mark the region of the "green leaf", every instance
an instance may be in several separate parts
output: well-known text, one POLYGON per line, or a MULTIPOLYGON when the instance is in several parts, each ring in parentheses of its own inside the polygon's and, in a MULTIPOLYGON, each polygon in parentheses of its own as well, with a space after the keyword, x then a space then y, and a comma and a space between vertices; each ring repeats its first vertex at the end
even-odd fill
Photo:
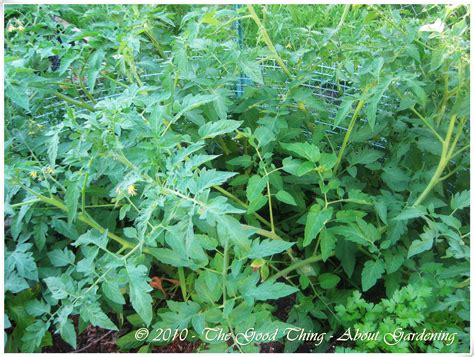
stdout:
POLYGON ((102 310, 98 302, 87 302, 82 305, 80 309, 80 315, 82 320, 90 322, 94 326, 100 327, 108 330, 112 330, 117 331, 118 329, 116 326, 107 316, 102 310))
POLYGON ((102 249, 106 250, 107 244, 108 244, 107 231, 101 234, 98 230, 94 229, 91 229, 77 238, 77 240, 71 245, 75 246, 88 245, 90 244, 95 245, 101 248, 102 249))
POLYGON ((232 103, 228 97, 232 94, 231 93, 228 89, 220 88, 213 91, 216 95, 216 100, 214 100, 213 104, 216 111, 216 112, 221 120, 225 120, 227 119, 228 111, 228 106, 232 103))
POLYGON ((391 83, 392 78, 387 77, 376 87, 372 97, 368 103, 367 110, 367 114, 368 122, 372 130, 374 130, 377 111, 377 107, 383 95, 388 88, 391 83))
POLYGON ((385 270, 384 268, 384 264, 383 260, 379 259, 375 261, 370 260, 365 263, 362 272, 362 289, 364 292, 368 290, 375 285, 377 281, 381 278, 385 270))
POLYGON ((68 209, 67 216, 68 214, 68 224, 72 223, 76 220, 79 197, 81 196, 81 185, 79 179, 74 181, 68 181, 66 185, 66 192, 64 201, 68 209))
POLYGON ((261 66, 256 62, 244 59, 240 59, 239 64, 241 68, 245 75, 249 77, 252 81, 262 85, 264 84, 264 82, 262 74, 261 66))
POLYGON ((263 195, 259 194, 254 200, 250 202, 248 207, 247 210, 247 214, 251 214, 258 211, 259 210, 266 205, 268 201, 268 197, 263 195))
POLYGON ((423 252, 431 249, 433 245, 434 238, 437 234, 435 232, 430 230, 420 235, 420 239, 414 240, 410 246, 407 256, 407 258, 410 258, 414 256, 423 252))
POLYGON ((27 326, 23 335, 21 339, 22 345, 21 343, 21 348, 22 352, 26 352, 30 353, 34 352, 39 348, 44 337, 51 323, 46 323, 41 320, 36 320, 34 323, 27 326))
POLYGON ((378 160, 384 156, 384 153, 379 150, 365 149, 361 151, 353 153, 350 158, 349 161, 352 165, 360 164, 365 165, 370 164, 378 160))
POLYGON ((334 126, 338 126, 347 116, 352 109, 352 107, 354 100, 353 100, 349 98, 345 98, 339 107, 339 109, 335 117, 334 126))
POLYGON ((125 227, 124 230, 124 235, 128 238, 134 239, 138 237, 138 234, 136 228, 132 227, 125 227))
POLYGON ((319 160, 321 155, 318 147, 309 143, 305 142, 303 143, 282 143, 280 144, 282 148, 291 152, 314 163, 315 163, 319 160))
POLYGON ((56 130, 49 141, 48 149, 47 151, 50 164, 50 165, 55 166, 58 151, 59 139, 59 132, 57 131, 56 130))
POLYGON ((261 177, 258 175, 253 175, 249 180, 247 186, 246 192, 246 196, 249 202, 251 202, 257 199, 265 188, 268 181, 268 176, 261 177))
POLYGON ((74 325, 71 320, 67 319, 65 323, 61 324, 59 330, 61 338, 67 343, 74 349, 78 348, 77 347, 77 339, 75 330, 74 325))
POLYGON ((405 258, 402 254, 393 254, 389 252, 388 252, 384 254, 385 266, 385 267, 387 274, 390 274, 396 272, 401 266, 404 262, 405 258))
POLYGON ((97 77, 102 67, 102 63, 104 59, 105 55, 105 51, 101 48, 99 48, 91 55, 88 62, 87 79, 87 84, 90 92, 93 93, 95 88, 97 77))
POLYGON ((257 239, 253 240, 251 249, 247 256, 250 259, 260 258, 280 253, 288 249, 296 243, 287 242, 280 240, 274 240, 266 239, 261 241, 261 242, 257 239))
POLYGON ((466 190, 461 192, 457 192, 452 198, 450 202, 450 206, 452 210, 457 210, 462 209, 466 207, 469 207, 470 203, 470 190, 466 190))
POLYGON ((308 173, 313 170, 314 170, 315 167, 313 162, 308 161, 303 161, 298 159, 294 159, 290 157, 286 157, 282 162, 283 164, 283 170, 288 173, 299 177, 304 175, 308 173))
POLYGON ((242 156, 235 157, 235 158, 228 161, 227 160, 227 164, 233 166, 246 168, 252 165, 254 163, 253 162, 252 158, 248 155, 240 155, 242 156))
POLYGON ((199 128, 198 133, 202 139, 207 139, 216 137, 216 136, 232 132, 239 128, 243 121, 227 120, 220 120, 215 122, 209 122, 205 124, 199 128))
POLYGON ((248 237, 253 233, 249 232, 244 229, 238 220, 231 216, 226 215, 219 218, 217 228, 218 236, 222 243, 225 243, 228 239, 232 242, 237 246, 244 250, 250 250, 250 241, 248 237))
POLYGON ((80 58, 80 53, 68 52, 61 59, 61 63, 59 68, 57 72, 60 76, 66 72, 70 66, 76 59, 80 58))
POLYGON ((283 283, 268 281, 248 291, 248 295, 258 301, 270 300, 277 299, 290 295, 298 291, 298 289, 294 287, 287 285, 283 283))
POLYGON ((30 110, 28 93, 26 87, 22 87, 15 85, 13 85, 7 82, 5 86, 5 95, 12 100, 13 103, 24 109, 28 111, 30 110))
POLYGON ((432 52, 431 61, 430 71, 434 71, 438 69, 443 63, 445 60, 447 53, 447 49, 444 47, 438 47, 432 52))
POLYGON ((102 290, 105 296, 112 301, 119 304, 123 305, 126 303, 124 298, 121 292, 118 284, 117 281, 104 281, 102 284, 102 290))
POLYGON ((409 207, 405 209, 393 219, 396 221, 402 221, 420 217, 426 215, 427 213, 425 208, 423 207, 409 207))
POLYGON ((327 229, 323 228, 320 233, 321 245, 321 249, 322 259, 324 263, 330 256, 331 256, 334 251, 336 244, 336 238, 333 234, 330 229, 327 229))
POLYGON ((152 311, 152 303, 153 301, 149 293, 153 288, 148 283, 148 269, 143 265, 138 265, 128 264, 126 268, 129 279, 129 289, 130 299, 133 307, 143 320, 147 326, 150 325, 153 316, 152 311))
POLYGON ((50 277, 43 279, 46 284, 53 297, 54 298, 58 300, 67 298, 70 295, 67 291, 66 286, 62 280, 58 277, 50 277))
POLYGON ((189 261, 184 256, 177 252, 173 250, 166 248, 149 248, 150 254, 152 254, 159 262, 176 267, 185 267, 189 266, 189 261))
POLYGON ((216 273, 207 271, 203 271, 196 280, 194 286, 196 292, 201 300, 212 304, 219 300, 222 294, 222 278, 216 273))
POLYGON ((321 274, 318 278, 321 288, 326 289, 331 289, 335 287, 339 282, 341 280, 340 277, 334 274, 330 273, 323 273, 325 274, 321 274))
POLYGON ((304 234, 304 238, 303 245, 305 247, 309 245, 316 237, 319 232, 323 229, 325 225, 332 217, 333 209, 330 207, 321 211, 320 205, 314 204, 310 209, 307 216, 304 234))
POLYGON ((74 252, 72 252, 66 248, 63 249, 65 250, 56 249, 52 251, 47 253, 48 257, 54 267, 62 267, 70 265, 75 262, 75 257, 73 253, 74 252))
POLYGON ((387 206, 385 202, 381 200, 375 202, 374 206, 375 210, 381 221, 385 224, 387 224, 387 206))
POLYGON ((297 204, 292 195, 287 192, 283 190, 281 190, 277 192, 276 197, 279 201, 287 204, 297 206, 297 204))

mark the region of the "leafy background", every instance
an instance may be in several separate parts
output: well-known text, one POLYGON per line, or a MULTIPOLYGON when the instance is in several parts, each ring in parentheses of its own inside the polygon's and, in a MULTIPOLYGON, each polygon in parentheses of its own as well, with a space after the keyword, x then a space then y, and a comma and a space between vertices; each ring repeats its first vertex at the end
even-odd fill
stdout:
POLYGON ((469 347, 469 35, 470 8, 466 6, 285 6, 154 6, 8 5, 5 9, 5 350, 9 352, 43 352, 62 339, 74 351, 92 326, 111 333, 119 351, 157 351, 172 342, 153 342, 154 333, 141 343, 133 337, 139 327, 189 329, 197 336, 187 338, 192 350, 257 352, 269 347, 258 343, 239 345, 234 336, 252 327, 262 333, 293 326, 336 335, 349 327, 369 330, 450 331, 457 334, 455 344, 408 342, 389 347, 381 342, 336 344, 328 340, 319 346, 285 341, 281 333, 271 348, 285 351, 466 352, 469 347), (233 336, 229 343, 210 343, 201 337, 205 327, 220 327, 233 336))

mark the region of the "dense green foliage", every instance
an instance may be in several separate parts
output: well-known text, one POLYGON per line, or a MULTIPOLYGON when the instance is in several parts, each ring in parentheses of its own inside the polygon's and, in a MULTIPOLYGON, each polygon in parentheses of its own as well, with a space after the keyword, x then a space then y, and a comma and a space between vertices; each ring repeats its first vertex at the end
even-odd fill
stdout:
POLYGON ((188 332, 187 341, 202 340, 199 350, 258 352, 262 341, 243 342, 238 336, 251 328, 261 334, 279 330, 275 337, 289 353, 302 348, 303 342, 285 339, 285 328, 296 327, 337 336, 349 328, 371 332, 392 330, 451 332, 457 336, 453 344, 416 342, 390 345, 380 342, 325 340, 309 349, 321 353, 336 345, 338 351, 409 352, 466 352, 469 348, 469 62, 469 7, 438 6, 208 6, 44 6, 8 5, 5 9, 5 241, 5 304, 6 352, 37 352, 52 344, 52 334, 57 334, 75 350, 78 335, 89 325, 122 332, 117 344, 121 351, 150 351, 157 345, 170 344, 159 336, 161 328, 188 332), (205 339, 205 328, 220 328, 229 335, 229 342, 205 339), (136 339, 135 330, 147 326, 151 334, 141 342, 136 339), (240 20, 244 35, 239 44, 236 26, 240 20), (333 72, 319 73, 335 63, 333 72), (236 84, 246 88, 236 95, 236 84))

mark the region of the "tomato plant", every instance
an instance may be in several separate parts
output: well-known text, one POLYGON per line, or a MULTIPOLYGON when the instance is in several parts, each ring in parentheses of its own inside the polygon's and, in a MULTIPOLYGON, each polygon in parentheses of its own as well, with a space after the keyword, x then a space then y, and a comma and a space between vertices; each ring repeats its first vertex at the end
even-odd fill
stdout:
POLYGON ((260 352, 270 345, 282 351, 437 352, 465 352, 469 350, 469 117, 470 81, 469 62, 470 10, 468 6, 328 5, 297 6, 93 5, 9 5, 5 7, 5 350, 9 352, 46 352, 61 340, 74 350, 84 347, 79 337, 92 326, 112 334, 117 351, 158 352, 175 343, 188 344, 193 351, 260 352), (453 341, 369 341, 336 339, 348 329, 391 334, 400 327, 407 336, 424 330, 455 335, 453 341), (316 333, 311 341, 288 334, 294 330, 316 333))

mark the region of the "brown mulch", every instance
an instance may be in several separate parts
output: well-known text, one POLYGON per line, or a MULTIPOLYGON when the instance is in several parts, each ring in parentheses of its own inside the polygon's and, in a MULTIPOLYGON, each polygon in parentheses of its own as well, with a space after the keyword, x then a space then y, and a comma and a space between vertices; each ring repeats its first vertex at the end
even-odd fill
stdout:
MULTIPOLYGON (((52 346, 46 347, 42 350, 45 354, 47 352, 52 353, 63 353, 67 352, 80 353, 90 353, 94 352, 101 353, 119 352, 115 342, 117 338, 121 335, 120 331, 111 331, 89 325, 82 333, 77 336, 77 349, 75 350, 68 344, 62 340, 59 334, 52 334, 53 340, 52 346)), ((76 330, 78 330, 78 316, 73 316, 72 319, 74 323, 76 330)))
POLYGON ((189 353, 194 352, 197 350, 201 343, 199 340, 194 342, 186 341, 180 341, 179 339, 175 339, 172 343, 165 346, 157 346, 153 347, 152 352, 157 353, 189 353))

